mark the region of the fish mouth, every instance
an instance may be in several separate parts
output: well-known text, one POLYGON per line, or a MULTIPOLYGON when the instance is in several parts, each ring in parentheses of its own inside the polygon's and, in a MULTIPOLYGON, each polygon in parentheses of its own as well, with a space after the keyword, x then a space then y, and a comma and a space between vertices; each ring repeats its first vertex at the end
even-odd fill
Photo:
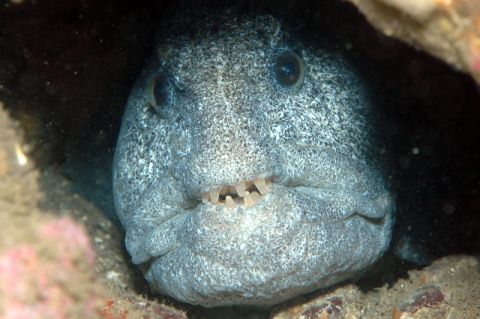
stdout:
MULTIPOLYGON (((262 174, 250 179, 242 179, 236 184, 227 184, 223 186, 215 186, 206 192, 188 195, 180 190, 177 196, 183 195, 184 204, 176 206, 161 203, 160 208, 166 217, 145 232, 127 232, 126 244, 135 264, 140 264, 164 257, 183 247, 187 247, 193 254, 208 255, 213 251, 218 252, 241 242, 246 245, 238 249, 247 253, 245 260, 252 249, 251 243, 275 246, 296 236, 297 232, 312 228, 306 236, 316 236, 326 229, 338 229, 350 224, 355 224, 354 230, 360 232, 357 225, 368 225, 373 228, 367 232, 371 234, 388 232, 395 206, 393 199, 387 190, 382 187, 369 193, 363 190, 323 184, 309 185, 302 184, 300 179, 287 179, 281 175, 262 174)), ((283 247, 292 246, 284 242, 283 247)), ((215 254, 212 258, 222 255, 215 254)))
POLYGON ((169 238, 161 248, 151 249, 146 278, 155 290, 171 295, 177 299, 201 304, 205 302, 197 291, 204 289, 213 297, 208 307, 221 305, 226 295, 237 303, 254 304, 260 299, 267 305, 269 301, 268 296, 274 292, 279 299, 286 299, 293 291, 304 292, 331 285, 343 280, 372 263, 385 251, 390 240, 394 203, 387 191, 369 193, 351 188, 302 185, 297 181, 287 181, 280 176, 270 176, 243 180, 234 185, 216 186, 206 192, 198 194, 196 206, 182 212, 181 216, 177 216, 162 225, 158 237, 152 237, 157 244, 157 238, 169 238), (258 193, 258 198, 251 207, 247 194, 258 193))
POLYGON ((274 178, 273 177, 261 178, 260 177, 252 180, 242 180, 238 183, 234 185, 230 185, 214 188, 210 191, 201 193, 202 203, 210 203, 216 205, 224 206, 225 208, 232 209, 238 206, 242 206, 246 208, 252 207, 256 204, 268 193, 274 178))
POLYGON ((372 223, 381 224, 384 217, 392 207, 393 200, 387 192, 375 196, 366 191, 361 191, 333 186, 303 185, 299 183, 282 183, 280 178, 274 176, 258 177, 250 180, 244 179, 233 185, 226 185, 213 188, 209 191, 200 193, 201 203, 212 208, 220 207, 229 211, 236 209, 243 210, 253 208, 265 199, 270 200, 274 198, 269 196, 272 188, 278 197, 279 193, 290 196, 301 210, 305 218, 309 221, 334 222, 340 220, 345 220, 353 216, 358 216, 372 223))

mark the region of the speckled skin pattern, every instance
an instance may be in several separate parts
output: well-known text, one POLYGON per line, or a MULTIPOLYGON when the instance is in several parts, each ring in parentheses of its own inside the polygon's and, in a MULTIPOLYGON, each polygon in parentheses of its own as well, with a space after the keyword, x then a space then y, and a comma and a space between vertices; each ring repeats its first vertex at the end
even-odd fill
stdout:
POLYGON ((224 305, 244 305, 269 306, 300 294, 331 285, 355 276, 378 259, 388 247, 393 223, 394 203, 376 166, 370 158, 375 147, 370 105, 364 88, 347 62, 293 36, 273 17, 223 13, 218 15, 198 13, 167 21, 159 33, 160 44, 153 58, 132 89, 124 116, 114 161, 114 192, 116 209, 126 232, 126 246, 135 264, 141 264, 148 282, 154 290, 188 303, 212 307, 224 305), (274 178, 269 190, 255 206, 230 208, 201 201, 201 192, 257 178, 274 178), (272 67, 279 54, 292 51, 301 57, 305 66, 303 85, 293 88, 283 87, 275 77, 272 67), (148 81, 157 76, 165 77, 167 102, 160 108, 151 108, 148 81))

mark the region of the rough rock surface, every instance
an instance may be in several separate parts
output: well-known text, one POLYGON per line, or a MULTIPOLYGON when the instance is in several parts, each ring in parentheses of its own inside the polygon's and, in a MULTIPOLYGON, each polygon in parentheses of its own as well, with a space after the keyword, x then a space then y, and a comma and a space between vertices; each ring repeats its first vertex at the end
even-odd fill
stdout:
POLYGON ((43 213, 37 205, 42 197, 38 183, 39 174, 22 150, 23 142, 20 137, 20 130, 10 119, 0 103, 0 221, 3 226, 0 242, 0 317, 6 319, 39 318, 74 318, 97 317, 104 291, 102 286, 95 281, 94 263, 95 253, 85 229, 70 218, 64 217, 56 219, 43 213))
POLYGON ((42 173, 35 168, 31 159, 24 151, 26 145, 22 138, 22 130, 9 116, 0 101, 0 222, 3 226, 0 241, 0 317, 6 319, 26 319, 30 318, 47 319, 103 318, 107 319, 134 318, 186 318, 184 313, 156 301, 152 301, 126 291, 127 282, 134 279, 128 275, 128 270, 120 242, 121 234, 98 210, 84 200, 69 191, 69 182, 52 171, 42 173))
POLYGON ((366 293, 361 291, 354 285, 343 286, 305 302, 272 311, 272 319, 352 319, 356 318, 401 319, 436 319, 465 318, 472 319, 480 317, 480 309, 478 301, 480 294, 480 262, 478 258, 469 256, 449 256, 436 261, 431 265, 421 270, 410 271, 408 279, 401 279, 391 287, 384 286, 378 289, 366 293))
POLYGON ((468 73, 480 84, 480 0, 348 0, 357 6, 372 24, 388 36, 396 37, 441 59, 458 69, 468 73))

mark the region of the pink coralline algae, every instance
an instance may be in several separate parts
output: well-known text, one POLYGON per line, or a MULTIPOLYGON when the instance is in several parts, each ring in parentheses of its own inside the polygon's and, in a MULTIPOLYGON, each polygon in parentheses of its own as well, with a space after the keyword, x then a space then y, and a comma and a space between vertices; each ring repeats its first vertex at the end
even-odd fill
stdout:
POLYGON ((67 217, 41 224, 38 229, 38 242, 18 244, 0 253, 0 317, 4 319, 27 319, 36 318, 41 319, 94 318, 98 317, 97 302, 100 290, 94 283, 94 274, 92 268, 94 261, 94 251, 83 228, 67 217))
POLYGON ((59 250, 59 251, 64 258, 62 260, 65 266, 72 267, 69 263, 73 261, 73 258, 69 258, 73 251, 75 251, 83 256, 88 265, 92 266, 94 264, 95 254, 92 248, 90 240, 82 226, 75 223, 69 218, 62 218, 43 225, 39 228, 39 235, 43 238, 49 239, 55 241, 59 250))

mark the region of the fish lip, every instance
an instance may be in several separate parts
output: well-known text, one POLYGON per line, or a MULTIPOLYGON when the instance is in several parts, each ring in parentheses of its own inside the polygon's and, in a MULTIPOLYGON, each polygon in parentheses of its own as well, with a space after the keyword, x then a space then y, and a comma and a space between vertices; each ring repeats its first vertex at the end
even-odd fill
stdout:
MULTIPOLYGON (((368 211, 359 209, 344 214, 340 214, 333 218, 318 218, 318 221, 329 223, 344 222, 356 216, 360 217, 368 222, 376 224, 382 224, 386 216, 395 209, 393 200, 386 190, 375 197, 369 196, 369 192, 365 191, 359 191, 348 189, 333 185, 326 186, 310 185, 306 185, 299 183, 294 183, 290 182, 286 183, 281 179, 273 175, 268 177, 271 181, 270 186, 272 190, 276 191, 280 188, 289 191, 294 191, 311 199, 320 201, 326 201, 318 196, 323 193, 331 195, 340 194, 354 198, 359 204, 367 205, 370 209, 368 211), (306 191, 310 191, 309 195, 306 191)), ((221 209, 226 213, 237 209, 245 210, 252 209, 256 204, 252 207, 246 207, 243 205, 237 205, 232 209, 216 203, 202 201, 197 198, 196 205, 188 210, 193 212, 205 209, 221 209)), ((270 191, 260 197, 259 202, 262 201, 270 200, 270 191)))
MULTIPOLYGON (((199 202, 196 207, 186 210, 183 219, 174 227, 164 227, 175 240, 162 254, 153 254, 144 264, 149 273, 154 266, 162 269, 162 274, 167 273, 173 268, 168 266, 172 260, 189 257, 201 262, 200 266, 189 263, 189 269, 197 269, 201 272, 207 267, 236 267, 241 264, 255 261, 260 267, 257 272, 265 279, 255 285, 261 288, 266 285, 272 273, 270 266, 271 254, 262 252, 276 252, 280 246, 283 258, 290 261, 288 268, 279 267, 276 271, 280 273, 281 278, 295 276, 293 270, 298 270, 306 256, 320 256, 313 259, 319 266, 326 256, 332 256, 338 253, 338 249, 344 251, 356 243, 344 238, 350 237, 360 239, 363 245, 374 242, 376 246, 365 251, 371 254, 366 260, 359 260, 360 263, 376 258, 388 247, 393 217, 386 209, 379 219, 366 216, 354 212, 337 218, 316 220, 306 218, 298 207, 285 208, 284 202, 290 201, 286 196, 294 196, 302 187, 317 190, 328 190, 333 193, 344 190, 340 188, 324 188, 316 186, 286 186, 281 183, 274 183, 270 192, 265 195, 263 200, 251 208, 237 206, 233 210, 217 205, 199 202), (301 244, 309 240, 313 242, 326 242, 326 247, 311 249, 310 244, 301 244), (351 231, 353 235, 335 237, 339 229, 351 231), (305 247, 304 255, 293 254, 300 247, 305 247), (345 242, 344 246, 339 247, 337 242, 345 242), (263 246, 262 250, 257 250, 257 246, 263 246), (268 211, 263 208, 274 207, 268 211)), ((161 288, 166 277, 156 278, 153 272, 150 280, 159 282, 161 288)), ((352 192, 357 196, 361 196, 361 192, 352 192)), ((276 281, 280 278, 275 274, 276 281)), ((372 197, 371 202, 377 200, 372 197)))
MULTIPOLYGON (((145 251, 157 251, 151 254, 151 258, 157 258, 167 254, 184 241, 183 237, 188 237, 195 233, 211 238, 210 232, 220 229, 219 236, 225 238, 245 231, 249 232, 262 228, 261 223, 271 224, 272 219, 284 221, 288 220, 291 227, 300 229, 306 225, 311 225, 315 227, 338 227, 334 225, 362 222, 384 229, 394 210, 394 202, 385 189, 381 194, 366 198, 364 193, 352 191, 345 193, 343 187, 328 187, 297 185, 293 186, 291 183, 273 182, 270 189, 255 206, 248 208, 239 205, 232 209, 217 205, 208 202, 204 203, 198 200, 187 205, 175 206, 163 205, 162 209, 171 210, 169 217, 159 222, 159 226, 155 227, 154 236, 149 236, 146 245, 145 251), (322 213, 322 207, 330 202, 320 197, 308 197, 319 193, 323 193, 333 197, 337 194, 349 195, 361 199, 372 207, 377 207, 377 214, 367 213, 360 211, 345 211, 341 214, 335 212, 328 214, 322 213), (161 234, 170 241, 162 248, 162 252, 158 252, 158 239, 161 234), (310 204, 305 204, 305 197, 310 200, 310 204)), ((280 232, 284 226, 278 223, 280 232)), ((196 236, 194 241, 203 239, 196 236)))

